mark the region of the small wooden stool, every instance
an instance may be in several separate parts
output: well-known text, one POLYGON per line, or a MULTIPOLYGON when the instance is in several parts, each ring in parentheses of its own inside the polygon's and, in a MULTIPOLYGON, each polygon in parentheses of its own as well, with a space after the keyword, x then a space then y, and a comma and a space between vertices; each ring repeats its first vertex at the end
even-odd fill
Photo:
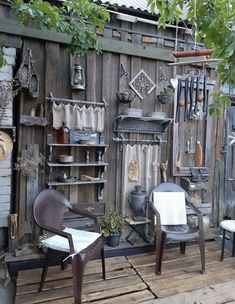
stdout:
POLYGON ((222 246, 221 251, 221 259, 219 260, 223 261, 224 255, 224 251, 225 241, 226 231, 231 232, 233 235, 232 255, 234 258, 235 254, 235 220, 225 220, 221 222, 220 225, 223 230, 222 246))
POLYGON ((146 225, 152 222, 151 221, 151 220, 147 218, 144 217, 143 220, 136 221, 131 218, 126 218, 125 221, 131 228, 131 231, 126 238, 127 241, 132 245, 134 244, 136 236, 138 236, 138 235, 145 241, 149 243, 149 241, 144 234, 140 232, 137 228, 137 226, 142 225, 146 225), (133 239, 130 237, 133 236, 133 239))

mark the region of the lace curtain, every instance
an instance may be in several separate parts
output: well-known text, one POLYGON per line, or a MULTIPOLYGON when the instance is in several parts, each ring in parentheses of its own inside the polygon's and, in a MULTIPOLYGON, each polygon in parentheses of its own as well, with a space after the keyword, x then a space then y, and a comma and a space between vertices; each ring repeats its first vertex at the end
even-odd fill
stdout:
POLYGON ((87 107, 85 105, 81 107, 77 105, 65 104, 59 104, 53 103, 53 127, 58 130, 62 125, 63 121, 69 129, 77 129, 81 130, 85 129, 89 129, 96 132, 104 132, 104 107, 95 107, 91 106, 87 107))

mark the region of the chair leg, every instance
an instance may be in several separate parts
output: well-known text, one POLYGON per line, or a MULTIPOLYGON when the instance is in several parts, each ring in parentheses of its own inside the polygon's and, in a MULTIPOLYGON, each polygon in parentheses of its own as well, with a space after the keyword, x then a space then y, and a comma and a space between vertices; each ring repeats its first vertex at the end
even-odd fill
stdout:
POLYGON ((160 258, 161 244, 162 238, 162 234, 163 233, 160 232, 156 233, 155 240, 155 252, 156 258, 155 256, 156 262, 156 274, 160 274, 159 275, 162 273, 159 273, 159 268, 160 258))
POLYGON ((61 270, 66 270, 68 266, 68 259, 67 261, 66 257, 62 257, 61 262, 61 266, 60 264, 61 270), (65 261, 63 260, 66 259, 65 261))
POLYGON ((198 241, 200 253, 201 259, 201 273, 205 273, 205 246, 204 239, 200 237, 199 237, 198 241))
POLYGON ((163 231, 161 238, 161 245, 159 253, 158 259, 156 263, 156 266, 157 274, 161 274, 162 263, 163 253, 165 246, 166 240, 166 236, 164 232, 163 231))
POLYGON ((81 255, 77 254, 72 258, 72 267, 73 281, 74 299, 74 304, 81 304, 82 300, 82 289, 83 279, 85 267, 85 261, 83 260, 81 255))
POLYGON ((105 265, 105 259, 104 252, 104 248, 102 248, 101 251, 101 255, 102 267, 102 271, 103 279, 106 280, 106 276, 105 265))
POLYGON ((234 257, 235 255, 235 233, 233 233, 233 242, 232 246, 233 244, 232 253, 232 257, 234 257))
POLYGON ((181 254, 185 254, 186 246, 186 242, 180 242, 180 252, 181 254))
POLYGON ((221 256, 220 261, 223 261, 224 257, 224 252, 225 240, 225 236, 226 232, 223 228, 222 244, 221 249, 221 256))
POLYGON ((43 267, 39 288, 38 290, 39 292, 42 291, 44 284, 48 269, 50 261, 52 254, 52 250, 48 248, 46 253, 45 260, 43 267))

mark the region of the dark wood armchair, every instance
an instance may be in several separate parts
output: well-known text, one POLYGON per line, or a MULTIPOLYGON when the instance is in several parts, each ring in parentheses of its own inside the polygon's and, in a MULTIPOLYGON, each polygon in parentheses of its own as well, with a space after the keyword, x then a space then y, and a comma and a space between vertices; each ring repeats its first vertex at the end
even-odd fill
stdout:
POLYGON ((155 218, 155 240, 156 262, 156 274, 161 274, 162 261, 165 244, 172 241, 180 242, 180 250, 182 254, 185 254, 186 242, 193 241, 197 241, 199 245, 201 260, 201 272, 205 273, 205 247, 204 240, 203 219, 203 215, 198 208, 195 207, 191 200, 190 196, 179 186, 175 184, 166 182, 154 187, 149 196, 149 203, 155 218), (188 205, 194 211, 198 218, 198 228, 194 229, 187 224, 186 205, 188 205))
POLYGON ((96 216, 85 210, 80 209, 71 204, 61 193, 53 190, 47 189, 38 194, 35 200, 33 208, 33 212, 36 223, 43 229, 47 236, 42 242, 47 249, 45 262, 43 267, 39 289, 41 291, 44 284, 50 260, 54 256, 65 256, 71 258, 72 262, 72 270, 74 293, 74 304, 80 304, 81 300, 83 277, 86 263, 90 260, 96 258, 100 253, 102 260, 102 267, 103 279, 105 279, 105 266, 103 242, 100 232, 100 228, 96 216), (68 228, 64 229, 62 225, 64 213, 70 211, 83 216, 94 220, 95 232, 85 231, 68 228))

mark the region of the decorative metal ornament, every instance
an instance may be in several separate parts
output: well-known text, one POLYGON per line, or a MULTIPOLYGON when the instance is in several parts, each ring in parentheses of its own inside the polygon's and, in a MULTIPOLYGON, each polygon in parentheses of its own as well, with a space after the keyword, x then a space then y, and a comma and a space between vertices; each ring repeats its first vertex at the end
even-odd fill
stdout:
POLYGON ((116 93, 118 100, 122 103, 128 103, 132 102, 135 96, 135 94, 132 90, 128 88, 128 73, 123 63, 121 63, 120 66, 120 71, 119 88, 119 92, 116 93))
POLYGON ((79 64, 77 63, 75 64, 74 65, 72 70, 71 83, 72 89, 85 90, 85 75, 83 67, 79 64))
POLYGON ((33 98, 37 98, 39 95, 39 77, 33 64, 32 55, 32 50, 28 48, 23 60, 18 71, 17 72, 15 77, 14 78, 14 95, 17 95, 20 90, 23 89, 27 89, 33 98))
POLYGON ((150 78, 145 72, 142 68, 130 82, 129 85, 140 98, 142 100, 153 91, 156 86, 152 80, 150 78))

